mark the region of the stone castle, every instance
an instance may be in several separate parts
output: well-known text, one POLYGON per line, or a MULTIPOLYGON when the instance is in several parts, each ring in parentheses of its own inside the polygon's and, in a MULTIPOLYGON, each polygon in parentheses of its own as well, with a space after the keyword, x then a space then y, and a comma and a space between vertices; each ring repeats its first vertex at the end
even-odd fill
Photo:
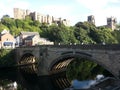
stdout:
POLYGON ((48 15, 44 15, 39 13, 35 11, 36 12, 32 12, 29 10, 25 10, 18 8, 14 8, 13 11, 15 20, 16 19, 25 19, 26 16, 30 16, 32 20, 37 20, 41 23, 46 23, 50 25, 54 23, 57 24, 61 24, 61 23, 65 25, 65 26, 69 26, 70 21, 66 19, 58 18, 53 17, 53 16, 48 15))
MULTIPOLYGON (((32 12, 29 10, 25 10, 18 8, 14 8, 13 13, 14 11, 14 18, 17 19, 25 19, 26 16, 30 16, 32 20, 37 20, 41 23, 47 23, 49 25, 53 24, 53 23, 58 25, 59 24, 64 24, 66 26, 70 26, 70 21, 66 19, 58 18, 56 18, 52 16, 48 15, 44 15, 39 13, 35 11, 36 12, 32 12)), ((107 25, 104 25, 104 26, 112 29, 112 30, 116 29, 116 25, 117 21, 115 17, 110 17, 108 18, 107 19, 107 25)), ((95 17, 92 15, 88 16, 88 17, 87 21, 95 25, 95 17)))
MULTIPOLYGON (((117 29, 116 28, 117 20, 115 17, 110 17, 108 18, 107 19, 107 25, 104 25, 104 26, 112 29, 113 30, 117 29)), ((92 15, 88 16, 88 17, 87 21, 95 25, 95 17, 92 15)))

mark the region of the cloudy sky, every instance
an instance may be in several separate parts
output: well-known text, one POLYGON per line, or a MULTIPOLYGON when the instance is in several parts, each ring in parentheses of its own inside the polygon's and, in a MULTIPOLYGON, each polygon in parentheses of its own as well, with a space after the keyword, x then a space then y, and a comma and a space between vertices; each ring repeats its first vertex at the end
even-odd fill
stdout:
POLYGON ((32 11, 36 11, 42 14, 48 14, 57 18, 61 17, 61 18, 70 20, 71 24, 72 25, 73 25, 80 21, 87 21, 87 16, 92 15, 96 16, 95 17, 96 24, 97 26, 101 25, 105 25, 106 23, 106 18, 109 17, 113 16, 117 18, 117 22, 119 23, 120 21, 120 0, 0 0, 0 19, 3 15, 7 14, 13 17, 13 8, 15 8, 28 9, 32 11))

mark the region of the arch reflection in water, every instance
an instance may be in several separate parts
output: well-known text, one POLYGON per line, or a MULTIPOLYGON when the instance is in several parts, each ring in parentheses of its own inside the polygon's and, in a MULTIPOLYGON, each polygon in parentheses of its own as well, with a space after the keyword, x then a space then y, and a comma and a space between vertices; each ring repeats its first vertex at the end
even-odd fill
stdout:
MULTIPOLYGON (((28 69, 27 66, 25 67, 22 66, 18 68, 9 68, 0 70, 0 88, 6 88, 4 87, 8 88, 4 90, 12 90, 10 89, 11 87, 6 87, 11 84, 11 85, 12 87, 12 85, 15 81, 17 85, 17 90, 62 90, 57 86, 59 85, 54 85, 58 83, 54 83, 52 76, 37 76, 37 74, 34 70, 34 73, 33 70, 29 69, 32 67, 36 67, 38 66, 34 66, 37 64, 33 64, 33 66, 28 65, 28 69), (24 70, 25 69, 27 70, 24 70)), ((38 68, 34 69, 35 70, 38 68)))
POLYGON ((75 58, 75 60, 70 63, 68 67, 67 77, 72 81, 72 85, 71 86, 75 89, 92 89, 94 85, 94 88, 96 88, 95 90, 97 90, 98 87, 99 90, 99 88, 103 90, 106 88, 110 88, 108 89, 111 90, 113 88, 114 88, 118 87, 118 83, 120 83, 115 79, 111 79, 113 78, 105 79, 109 77, 114 77, 111 73, 96 63, 89 60, 85 58, 75 58), (110 83, 110 81, 116 81, 116 83, 114 82, 110 83), (74 72, 74 76, 73 74, 74 72), (111 86, 112 85, 114 86, 111 86), (110 86, 112 87, 109 87, 110 86))
POLYGON ((20 71, 30 74, 37 74, 38 70, 37 64, 33 64, 31 65, 25 65, 19 68, 20 70, 20 71))
POLYGON ((94 81, 97 75, 99 75, 99 74, 104 76, 105 77, 113 77, 113 75, 108 71, 96 63, 91 61, 92 60, 88 60, 88 58, 85 58, 81 57, 83 58, 75 57, 70 57, 66 58, 62 58, 62 59, 57 61, 57 62, 53 64, 50 70, 50 74, 52 75, 53 79, 54 82, 57 83, 58 86, 62 89, 64 89, 68 87, 72 86, 72 81, 73 83, 76 79, 77 80, 81 82, 79 86, 83 85, 82 86, 81 88, 76 88, 79 89, 83 89, 82 87, 84 86, 82 82, 88 81, 87 82, 88 85, 91 85, 89 86, 90 87, 86 86, 87 88, 91 87, 94 83, 95 85, 95 81, 94 81), (92 82, 89 84, 88 83, 88 82, 92 82))
POLYGON ((26 87, 27 90, 62 90, 57 86, 59 85, 55 85, 59 83, 53 83, 56 81, 53 81, 52 76, 37 76, 37 68, 36 64, 32 64, 32 65, 23 66, 19 68, 19 79, 21 80, 19 80, 22 86, 26 87))
POLYGON ((71 85, 70 82, 66 76, 66 73, 67 67, 69 64, 73 59, 74 58, 72 58, 68 59, 62 60, 54 64, 50 70, 50 75, 52 76, 52 80, 53 82, 56 86, 57 87, 58 87, 62 90, 70 86, 71 85))

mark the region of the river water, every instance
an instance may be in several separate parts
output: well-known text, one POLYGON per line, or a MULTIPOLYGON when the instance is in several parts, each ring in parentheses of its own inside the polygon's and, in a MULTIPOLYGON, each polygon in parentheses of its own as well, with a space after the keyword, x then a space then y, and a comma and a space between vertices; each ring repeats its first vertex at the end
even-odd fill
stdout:
MULTIPOLYGON (((59 73, 58 75, 46 76, 39 76, 35 73, 35 69, 34 67, 36 66, 32 65, 30 66, 26 66, 23 68, 24 67, 8 68, 4 68, 0 69, 0 90, 65 90, 67 88, 71 87, 71 86, 77 89, 83 88, 87 88, 94 84, 95 84, 96 81, 95 80, 83 81, 82 82, 77 80, 74 80, 70 82, 65 78, 65 74, 63 73, 59 73)), ((98 75, 97 79, 98 78, 103 77, 102 75, 98 75)))
POLYGON ((40 77, 39 75, 39 77, 35 74, 28 74, 21 71, 20 69, 16 68, 3 68, 5 69, 0 69, 0 90, 4 90, 2 89, 7 90, 60 90, 60 88, 55 85, 54 84, 52 80, 51 76, 42 76, 40 77), (15 89, 16 88, 18 89, 15 89))
MULTIPOLYGON (((63 79, 60 80, 62 81, 60 81, 59 77, 60 79, 61 77, 57 75, 57 78, 59 81, 56 81, 56 75, 52 76, 37 76, 37 74, 33 73, 29 73, 31 72, 29 71, 26 72, 30 72, 28 73, 25 72, 19 68, 2 68, 4 69, 0 69, 0 90, 62 90, 66 88, 69 88, 71 86, 68 81, 66 84, 69 84, 65 86, 65 84, 63 81, 62 83, 63 79)), ((82 86, 78 86, 78 85, 80 82, 76 80, 75 79, 72 83, 74 84, 72 85, 76 87, 76 88, 80 87, 84 87, 85 85, 85 83, 84 82, 79 85, 83 85, 82 86)), ((61 76, 63 75, 62 73, 61 76)))

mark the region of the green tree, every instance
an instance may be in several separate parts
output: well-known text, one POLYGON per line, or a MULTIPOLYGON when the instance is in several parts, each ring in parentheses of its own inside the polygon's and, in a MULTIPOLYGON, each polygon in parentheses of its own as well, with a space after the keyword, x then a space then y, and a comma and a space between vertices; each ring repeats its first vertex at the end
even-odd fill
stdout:
POLYGON ((81 28, 87 31, 88 33, 92 28, 92 30, 96 28, 97 27, 93 24, 88 22, 79 22, 75 24, 75 27, 81 28))
POLYGON ((80 43, 86 44, 97 43, 93 40, 92 39, 89 35, 90 31, 96 29, 95 25, 92 24, 88 22, 77 22, 79 23, 75 24, 74 29, 74 34, 76 38, 79 42, 80 43))
POLYGON ((89 36, 87 31, 80 27, 81 28, 76 27, 74 31, 75 36, 76 38, 79 42, 80 43, 87 44, 91 43, 95 43, 89 36))
POLYGON ((6 17, 4 17, 1 19, 1 23, 5 25, 10 29, 15 26, 15 22, 14 19, 6 17))
POLYGON ((120 42, 120 31, 118 30, 116 30, 112 32, 112 34, 114 37, 118 42, 119 44, 120 42))
POLYGON ((49 36, 49 40, 53 41, 53 42, 57 43, 61 42, 60 31, 62 30, 56 25, 51 25, 50 27, 49 25, 48 32, 49 36))
POLYGON ((17 29, 18 28, 22 28, 23 26, 23 20, 17 19, 15 21, 17 29))
POLYGON ((40 23, 37 19, 36 21, 33 21, 33 25, 37 27, 41 26, 40 25, 40 23))
POLYGON ((16 61, 15 63, 14 57, 14 53, 13 55, 14 51, 12 50, 4 49, 0 49, 0 67, 4 67, 11 66, 15 65, 16 61))
POLYGON ((93 37, 92 38, 98 43, 103 43, 103 42, 107 44, 113 44, 118 43, 118 42, 114 36, 112 34, 111 30, 107 28, 103 28, 105 29, 94 31, 92 31, 93 35, 92 33, 93 37))
POLYGON ((0 32, 5 29, 9 30, 8 29, 8 27, 4 25, 0 22, 0 32))

